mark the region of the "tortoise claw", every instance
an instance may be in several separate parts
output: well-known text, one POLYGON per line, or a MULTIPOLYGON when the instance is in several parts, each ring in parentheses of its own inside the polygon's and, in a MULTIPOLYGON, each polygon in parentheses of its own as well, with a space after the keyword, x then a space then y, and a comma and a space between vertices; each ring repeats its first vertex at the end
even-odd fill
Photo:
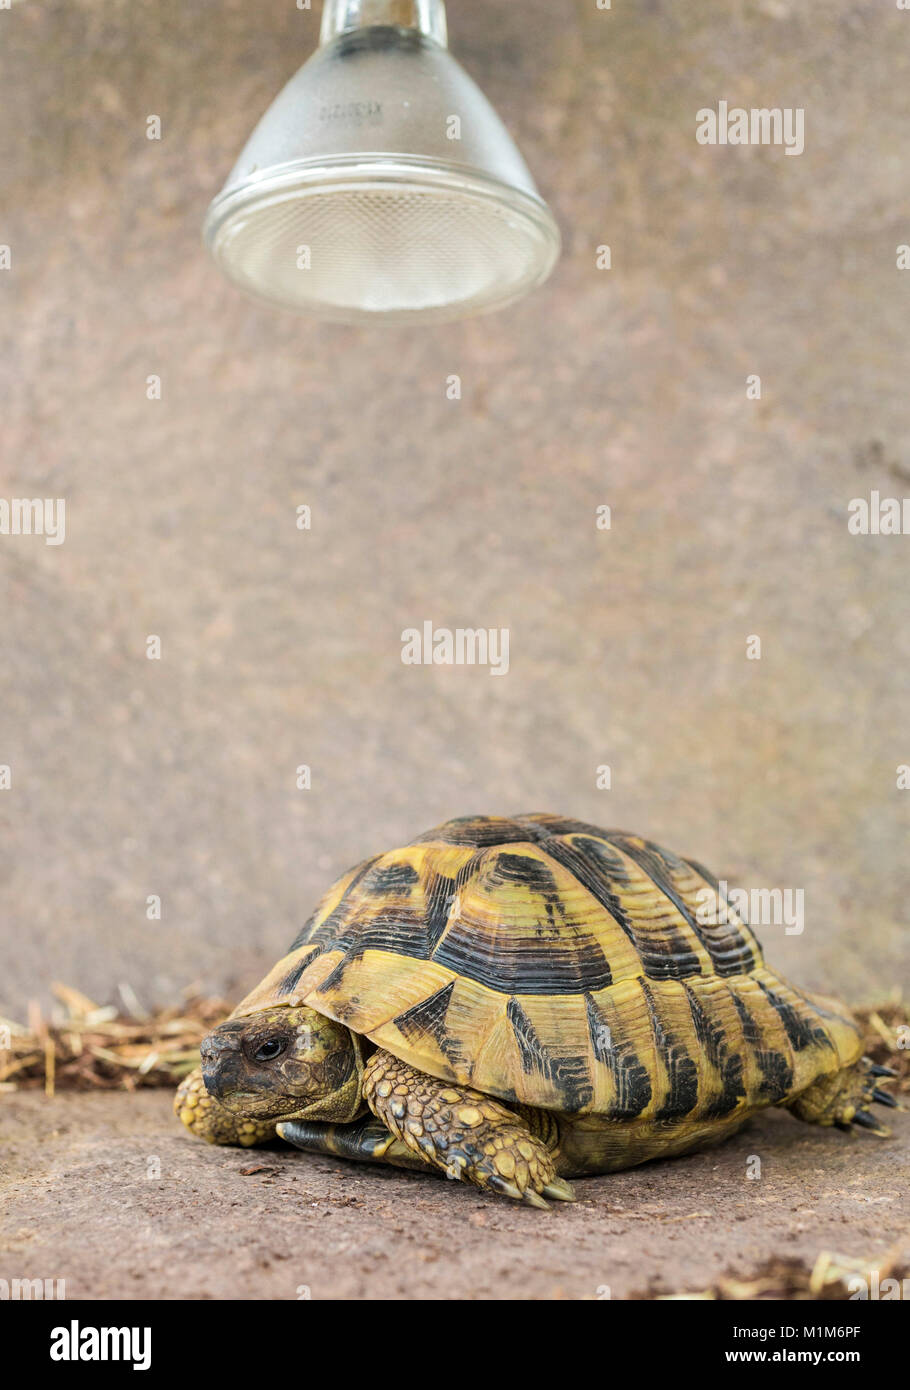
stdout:
POLYGON ((543 1189, 543 1195, 552 1199, 570 1202, 575 1202, 576 1198, 573 1190, 570 1184, 558 1177, 551 1180, 543 1189))
POLYGON ((872 1099, 876 1102, 890 1108, 898 1108, 898 1102, 894 1096, 880 1089, 877 1088, 872 1091, 872 1099))
POLYGON ((524 1192, 514 1183, 508 1181, 498 1176, 493 1176, 488 1181, 487 1186, 492 1190, 502 1195, 531 1206, 543 1209, 549 1209, 549 1204, 531 1188, 527 1188, 524 1192))
POLYGON ((502 1178, 497 1176, 492 1176, 488 1181, 487 1185, 490 1189, 514 1200, 521 1201, 523 1197, 521 1190, 513 1183, 509 1182, 502 1178))
POLYGON ((886 1127, 880 1126, 877 1120, 866 1110, 858 1110, 853 1117, 853 1123, 868 1129, 879 1137, 889 1137, 890 1132, 886 1127))
POLYGON ((867 1068, 869 1075, 877 1077, 888 1077, 893 1078, 897 1076, 897 1072, 888 1067, 870 1063, 867 1068))
POLYGON ((549 1210, 549 1203, 532 1189, 528 1187, 523 1194, 523 1203, 540 1209, 549 1210))

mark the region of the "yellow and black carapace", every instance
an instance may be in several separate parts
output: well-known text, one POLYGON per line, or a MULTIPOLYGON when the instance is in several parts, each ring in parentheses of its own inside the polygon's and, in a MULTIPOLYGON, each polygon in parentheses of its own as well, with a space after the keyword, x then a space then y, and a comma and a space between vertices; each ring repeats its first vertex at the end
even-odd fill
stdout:
POLYGON ((283 959, 202 1046, 202 1068, 182 1083, 176 1112, 191 1131, 216 1143, 255 1144, 278 1136, 306 1150, 445 1174, 533 1205, 573 1198, 565 1178, 606 1172, 694 1149, 730 1136, 755 1110, 778 1104, 808 1123, 883 1130, 867 1109, 870 1103, 895 1104, 877 1078, 893 1074, 863 1058, 859 1028, 844 1005, 793 988, 765 965, 757 939, 728 903, 706 915, 702 904, 719 887, 708 871, 641 838, 550 815, 457 819, 354 868, 332 887, 283 959))

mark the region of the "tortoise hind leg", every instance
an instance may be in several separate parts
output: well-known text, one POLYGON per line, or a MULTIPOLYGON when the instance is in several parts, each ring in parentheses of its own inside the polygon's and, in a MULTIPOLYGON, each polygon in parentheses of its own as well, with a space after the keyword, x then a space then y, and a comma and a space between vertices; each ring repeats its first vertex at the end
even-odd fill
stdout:
POLYGON ((380 1163, 426 1173, 431 1166, 426 1158, 414 1152, 391 1132, 381 1120, 368 1116, 347 1124, 328 1124, 305 1120, 283 1121, 277 1127, 278 1135, 287 1142, 307 1152, 334 1156, 356 1161, 380 1163))
POLYGON ((898 1105, 894 1097, 877 1086, 878 1079, 897 1075, 888 1068, 877 1066, 865 1057, 858 1062, 831 1075, 818 1079, 787 1106, 794 1115, 806 1122, 826 1126, 834 1125, 847 1131, 855 1124, 868 1129, 879 1137, 889 1137, 890 1130, 879 1123, 868 1107, 872 1102, 893 1108, 898 1105))
POLYGON ((447 1176, 534 1206, 547 1207, 545 1197, 574 1201, 571 1187, 556 1175, 555 1136, 549 1145, 533 1135, 523 1118, 486 1095, 469 1088, 440 1081, 404 1063, 380 1049, 368 1060, 363 1077, 364 1095, 373 1113, 410 1151, 447 1176))

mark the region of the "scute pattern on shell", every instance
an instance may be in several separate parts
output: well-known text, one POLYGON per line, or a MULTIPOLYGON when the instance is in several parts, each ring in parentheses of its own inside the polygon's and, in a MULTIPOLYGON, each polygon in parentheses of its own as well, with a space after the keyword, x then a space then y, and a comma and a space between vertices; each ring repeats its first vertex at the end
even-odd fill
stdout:
POLYGON ((861 1053, 858 1029, 843 1006, 798 992, 765 966, 757 939, 731 907, 717 926, 698 920, 699 892, 719 887, 708 871, 639 837, 539 813, 511 818, 479 817, 448 822, 404 847, 359 864, 333 886, 275 969, 235 1012, 242 1016, 279 1003, 306 1004, 369 1038, 415 1068, 510 1101, 571 1113, 670 1123, 726 1118, 795 1095, 811 1081, 855 1060, 861 1053))

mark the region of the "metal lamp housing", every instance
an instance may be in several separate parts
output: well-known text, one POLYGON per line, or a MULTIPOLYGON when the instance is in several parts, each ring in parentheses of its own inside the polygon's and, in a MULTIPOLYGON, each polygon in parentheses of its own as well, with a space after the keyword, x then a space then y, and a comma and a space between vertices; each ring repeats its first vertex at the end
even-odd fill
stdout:
POLYGON ((492 106, 446 48, 445 10, 441 0, 328 0, 323 16, 322 43, 274 101, 253 132, 221 192, 211 204, 204 226, 205 242, 222 272, 248 294, 277 305, 341 322, 443 320, 488 311, 515 300, 546 279, 559 256, 559 232, 514 143, 492 106))

